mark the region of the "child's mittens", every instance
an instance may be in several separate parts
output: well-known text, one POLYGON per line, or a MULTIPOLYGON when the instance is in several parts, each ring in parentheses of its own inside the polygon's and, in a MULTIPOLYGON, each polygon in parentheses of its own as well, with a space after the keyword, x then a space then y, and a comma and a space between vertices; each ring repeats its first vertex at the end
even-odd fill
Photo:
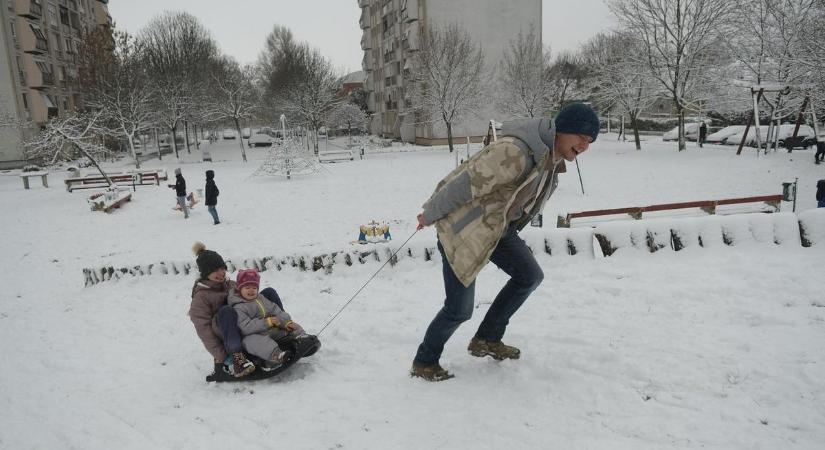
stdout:
POLYGON ((284 329, 290 332, 301 331, 303 331, 302 327, 298 324, 290 320, 291 321, 287 321, 284 325, 284 329))
POLYGON ((274 316, 269 316, 267 317, 266 318, 266 324, 271 328, 280 328, 283 322, 276 317, 274 316))

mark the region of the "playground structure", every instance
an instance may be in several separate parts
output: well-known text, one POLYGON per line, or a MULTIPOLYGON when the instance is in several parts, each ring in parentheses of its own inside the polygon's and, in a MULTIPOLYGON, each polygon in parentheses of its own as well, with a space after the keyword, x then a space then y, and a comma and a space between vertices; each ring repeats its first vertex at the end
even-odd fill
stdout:
POLYGON ((779 146, 779 121, 778 112, 782 97, 787 96, 794 90, 800 90, 806 93, 798 114, 794 131, 790 139, 792 143, 797 140, 799 129, 805 119, 806 114, 810 115, 817 143, 821 140, 818 120, 816 114, 815 99, 812 93, 801 86, 781 85, 769 85, 763 84, 751 86, 750 90, 753 103, 753 114, 748 123, 737 151, 737 155, 741 154, 751 126, 755 126, 756 148, 763 149, 766 154, 772 145, 775 152, 779 146), (770 108, 768 130, 763 143, 760 127, 760 101, 767 103, 770 108), (766 96, 770 93, 777 93, 776 97, 773 102, 766 96))

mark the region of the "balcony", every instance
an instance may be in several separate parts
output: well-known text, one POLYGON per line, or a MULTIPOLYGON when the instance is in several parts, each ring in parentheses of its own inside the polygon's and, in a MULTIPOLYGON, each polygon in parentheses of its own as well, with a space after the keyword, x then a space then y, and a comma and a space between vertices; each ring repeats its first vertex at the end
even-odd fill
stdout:
POLYGON ((370 0, 358 0, 358 5, 360 8, 364 8, 369 6, 370 0))
POLYGON ((92 6, 94 10, 95 23, 99 26, 104 26, 111 27, 112 23, 111 15, 110 17, 107 6, 103 4, 96 4, 92 6))
POLYGON ((361 29, 371 28, 370 27, 370 16, 369 11, 368 9, 364 9, 359 20, 359 24, 361 29))
POLYGON ((32 19, 41 19, 43 11, 42 10, 41 0, 14 0, 15 11, 17 15, 25 17, 32 19))
POLYGON ((24 52, 34 54, 43 54, 48 52, 48 43, 45 36, 40 27, 36 25, 23 20, 24 21, 18 21, 18 33, 21 50, 24 52))
POLYGON ((405 22, 410 22, 415 21, 419 19, 419 6, 418 8, 419 0, 407 0, 405 7, 401 14, 402 18, 405 22))
POLYGON ((362 66, 363 70, 368 71, 373 71, 374 69, 373 65, 374 63, 371 52, 365 52, 364 56, 362 60, 362 66))
POLYGON ((361 40, 361 46, 362 50, 367 50, 372 49, 372 41, 370 29, 365 29, 363 32, 361 40))
POLYGON ((43 124, 49 121, 49 119, 58 115, 58 109, 53 100, 46 94, 34 91, 28 95, 28 106, 32 121, 38 124, 43 124))
POLYGON ((38 60, 30 55, 24 55, 24 65, 26 76, 26 84, 32 89, 45 89, 54 86, 54 76, 49 67, 44 61, 38 60))

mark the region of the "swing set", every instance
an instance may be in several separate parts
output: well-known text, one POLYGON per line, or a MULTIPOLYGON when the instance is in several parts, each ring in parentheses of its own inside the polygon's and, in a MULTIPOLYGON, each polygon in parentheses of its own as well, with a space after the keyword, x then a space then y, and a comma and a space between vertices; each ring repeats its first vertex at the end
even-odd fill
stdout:
MULTIPOLYGON (((740 155, 747 140, 749 132, 751 126, 755 126, 755 133, 757 153, 763 146, 760 123, 760 102, 763 101, 768 104, 770 111, 768 127, 764 142, 765 154, 772 146, 775 152, 779 146, 779 131, 780 119, 777 114, 782 96, 787 96, 794 90, 804 90, 800 86, 782 85, 754 85, 750 89, 753 105, 753 114, 750 118, 743 135, 736 154, 740 155), (774 103, 767 97, 767 93, 777 93, 774 103)), ((819 142, 820 134, 816 112, 815 101, 810 92, 807 92, 799 111, 794 129, 793 135, 785 140, 786 144, 799 141, 798 135, 800 127, 805 120, 806 114, 811 116, 816 141, 819 142)))

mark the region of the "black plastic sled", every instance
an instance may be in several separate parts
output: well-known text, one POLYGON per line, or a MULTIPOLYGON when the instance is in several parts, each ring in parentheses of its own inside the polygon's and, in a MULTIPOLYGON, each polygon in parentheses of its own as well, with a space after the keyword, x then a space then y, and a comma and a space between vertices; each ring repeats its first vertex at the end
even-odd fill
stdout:
POLYGON ((311 356, 322 346, 316 336, 310 335, 302 336, 293 340, 293 356, 287 361, 281 365, 271 369, 265 369, 261 361, 255 357, 251 359, 255 364, 256 370, 250 374, 242 377, 236 377, 225 370, 216 371, 206 377, 206 382, 231 382, 250 381, 266 379, 273 377, 287 370, 299 360, 304 357, 311 356))

